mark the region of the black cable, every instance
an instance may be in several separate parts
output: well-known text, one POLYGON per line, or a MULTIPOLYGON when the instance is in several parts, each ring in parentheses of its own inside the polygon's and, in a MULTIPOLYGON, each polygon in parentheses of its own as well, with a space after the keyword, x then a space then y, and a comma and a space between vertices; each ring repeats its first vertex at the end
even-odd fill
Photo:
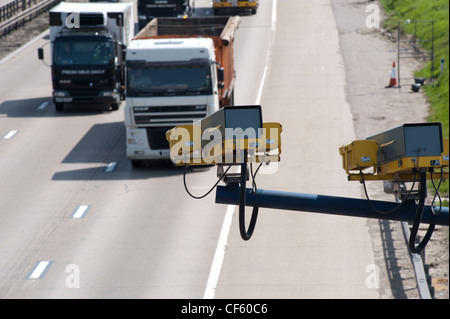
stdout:
POLYGON ((405 200, 401 202, 401 203, 390 210, 385 212, 377 210, 370 199, 367 191, 363 173, 361 167, 360 169, 360 173, 365 194, 370 207, 377 213, 383 214, 385 215, 390 214, 395 211, 399 209, 404 204, 411 194, 415 185, 416 181, 416 174, 414 171, 414 177, 413 184, 407 195, 405 200))
POLYGON ((250 173, 252 177, 252 192, 254 192, 255 193, 257 189, 256 184, 254 177, 253 170, 252 162, 250 162, 250 173))
POLYGON ((258 215, 259 207, 255 206, 253 207, 252 214, 248 230, 246 230, 245 225, 245 216, 246 194, 246 184, 247 162, 246 164, 247 156, 247 150, 244 150, 244 161, 241 165, 240 189, 239 204, 239 226, 241 238, 246 241, 250 239, 252 235, 255 228, 258 215))
POLYGON ((420 176, 419 203, 416 212, 416 216, 412 227, 410 236, 409 241, 409 248, 412 253, 417 253, 424 249, 430 239, 435 228, 435 224, 430 224, 426 233, 422 241, 416 246, 415 243, 417 235, 424 211, 424 207, 426 195, 426 171, 420 172, 420 176))
POLYGON ((254 174, 253 171, 252 162, 250 162, 250 168, 252 179, 252 189, 253 193, 256 193, 257 190, 256 181, 255 179, 258 172, 263 163, 263 162, 260 163, 257 168, 254 174))
POLYGON ((375 212, 386 215, 391 213, 395 211, 401 207, 408 199, 412 192, 416 182, 416 175, 418 171, 419 160, 419 156, 421 149, 420 147, 417 151, 416 162, 416 167, 413 168, 414 179, 413 180, 413 184, 406 197, 401 203, 392 209, 386 212, 383 212, 376 209, 369 198, 365 183, 364 176, 361 168, 359 168, 366 197, 368 201, 370 206, 375 212))
POLYGON ((231 165, 227 168, 225 172, 221 174, 220 178, 218 180, 210 190, 205 194, 201 196, 196 196, 190 193, 190 192, 187 187, 186 180, 186 174, 187 166, 185 163, 184 167, 183 176, 183 181, 185 189, 188 194, 195 199, 201 199, 205 197, 210 194, 227 173, 231 167, 231 165))
POLYGON ((437 215, 441 212, 442 206, 442 200, 439 193, 439 189, 441 184, 443 180, 443 170, 441 167, 441 170, 440 175, 441 175, 439 183, 437 187, 436 186, 433 179, 433 169, 430 169, 430 178, 435 191, 435 194, 432 201, 431 205, 431 209, 434 214, 437 215), (434 209, 434 204, 436 197, 437 196, 439 200, 439 209, 436 213, 434 209))
MULTIPOLYGON (((257 206, 253 207, 252 212, 251 218, 248 230, 246 230, 245 223, 245 213, 246 195, 246 191, 247 157, 247 152, 248 151, 244 150, 244 161, 241 165, 240 189, 239 204, 239 226, 240 232, 242 239, 247 241, 251 238, 255 228, 259 210, 257 206)), ((195 199, 201 199, 209 195, 223 178, 230 169, 232 165, 228 167, 215 184, 208 192, 201 196, 195 196, 188 190, 186 182, 186 174, 187 166, 185 163, 183 174, 183 181, 185 189, 188 194, 195 199)), ((250 162, 252 180, 255 193, 256 191, 256 185, 255 178, 258 171, 262 164, 262 162, 254 173, 250 162)))

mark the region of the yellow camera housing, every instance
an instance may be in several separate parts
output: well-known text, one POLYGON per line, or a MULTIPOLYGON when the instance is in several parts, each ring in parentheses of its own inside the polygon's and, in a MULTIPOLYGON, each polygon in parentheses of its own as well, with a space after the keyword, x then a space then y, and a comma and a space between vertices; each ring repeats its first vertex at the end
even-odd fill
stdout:
MULTIPOLYGON (((339 148, 339 152, 342 157, 343 167, 346 172, 349 176, 349 180, 357 180, 361 181, 363 178, 367 180, 395 180, 402 181, 413 180, 417 175, 418 170, 425 167, 428 171, 436 169, 443 169, 449 166, 449 152, 448 139, 442 140, 442 128, 441 123, 413 123, 400 126, 369 137, 365 140, 358 140, 339 148), (362 170, 372 167, 372 172, 362 174, 362 170), (358 171, 358 174, 352 174, 351 171, 358 171)), ((443 178, 448 178, 448 172, 441 171, 443 178)), ((430 178, 430 173, 426 178, 430 178)))
POLYGON ((190 125, 180 125, 166 132, 166 138, 169 143, 171 160, 176 166, 189 165, 201 165, 234 164, 243 162, 241 151, 246 150, 249 155, 248 162, 280 162, 281 146, 281 136, 282 128, 281 124, 272 122, 262 123, 261 108, 258 104, 254 106, 227 106, 197 122, 190 125))

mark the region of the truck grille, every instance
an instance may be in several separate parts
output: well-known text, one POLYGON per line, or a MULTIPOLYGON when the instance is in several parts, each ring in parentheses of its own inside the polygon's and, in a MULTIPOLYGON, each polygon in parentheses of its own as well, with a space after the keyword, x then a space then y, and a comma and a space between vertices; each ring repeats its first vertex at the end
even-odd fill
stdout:
POLYGON ((133 107, 135 125, 138 127, 155 127, 168 126, 172 128, 177 125, 188 124, 206 117, 206 105, 192 105, 190 106, 174 106, 160 107, 156 106, 152 107, 142 106, 137 106, 133 107))
POLYGON ((100 90, 70 90, 70 94, 74 97, 95 97, 99 95, 100 94, 100 90))
POLYGON ((150 127, 146 128, 147 136, 148 141, 151 149, 155 150, 162 149, 164 150, 169 149, 169 143, 166 138, 166 132, 174 127, 167 127, 150 127))

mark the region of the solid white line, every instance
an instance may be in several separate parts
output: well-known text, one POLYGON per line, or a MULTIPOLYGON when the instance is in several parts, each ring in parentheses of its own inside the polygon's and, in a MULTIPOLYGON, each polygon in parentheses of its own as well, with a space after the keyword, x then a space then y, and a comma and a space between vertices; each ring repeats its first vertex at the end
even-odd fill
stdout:
POLYGON ((89 205, 80 205, 73 214, 72 217, 73 219, 77 219, 82 218, 88 209, 89 207, 89 205))
POLYGON ((10 139, 19 132, 16 130, 12 130, 10 131, 3 136, 3 139, 10 139))
MULTIPOLYGON (((232 221, 236 205, 228 205, 215 253, 203 299, 210 299, 214 298, 222 267, 227 247, 228 238, 232 223, 232 221)), ((272 24, 271 28, 272 32, 272 40, 270 42, 263 74, 255 103, 256 105, 260 104, 263 89, 269 65, 272 46, 273 45, 276 27, 277 15, 277 0, 273 0, 272 13, 272 24)))
POLYGON ((41 277, 47 268, 50 264, 50 261, 40 261, 36 266, 31 274, 30 274, 28 278, 31 279, 37 279, 41 278, 41 277))
POLYGON ((210 299, 214 298, 215 292, 218 282, 227 246, 228 237, 231 226, 234 213, 236 206, 232 205, 228 205, 224 220, 219 238, 214 257, 210 272, 203 299, 210 299))
POLYGON ((277 0, 273 0, 272 13, 272 20, 271 25, 272 35, 272 39, 269 44, 269 47, 267 53, 265 65, 259 88, 256 99, 255 104, 258 105, 260 104, 263 90, 266 78, 267 73, 268 71, 271 54, 276 29, 277 15, 277 0))

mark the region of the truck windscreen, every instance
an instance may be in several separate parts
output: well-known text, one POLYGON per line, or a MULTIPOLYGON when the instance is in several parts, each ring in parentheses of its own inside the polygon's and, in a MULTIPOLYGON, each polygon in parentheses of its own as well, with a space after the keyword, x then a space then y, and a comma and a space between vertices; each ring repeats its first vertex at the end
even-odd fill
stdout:
POLYGON ((169 96, 204 95, 212 95, 211 71, 209 66, 197 66, 187 65, 185 66, 175 66, 171 67, 167 66, 157 67, 128 67, 128 73, 127 96, 134 97, 169 96))
POLYGON ((186 0, 139 0, 138 3, 138 11, 141 12, 148 12, 161 10, 165 10, 166 12, 170 10, 176 12, 177 10, 179 11, 185 8, 186 6, 186 0))
POLYGON ((86 41, 60 40, 54 42, 54 65, 107 65, 113 63, 114 51, 112 43, 108 41, 86 41))

